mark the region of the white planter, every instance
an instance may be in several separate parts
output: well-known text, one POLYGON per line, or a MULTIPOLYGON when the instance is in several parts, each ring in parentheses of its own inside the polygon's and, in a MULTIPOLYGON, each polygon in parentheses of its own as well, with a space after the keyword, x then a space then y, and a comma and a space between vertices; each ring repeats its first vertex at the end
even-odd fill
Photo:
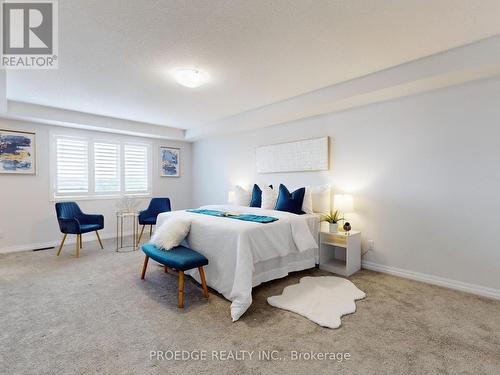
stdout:
POLYGON ((329 223, 329 232, 332 233, 337 233, 338 231, 338 223, 329 223))

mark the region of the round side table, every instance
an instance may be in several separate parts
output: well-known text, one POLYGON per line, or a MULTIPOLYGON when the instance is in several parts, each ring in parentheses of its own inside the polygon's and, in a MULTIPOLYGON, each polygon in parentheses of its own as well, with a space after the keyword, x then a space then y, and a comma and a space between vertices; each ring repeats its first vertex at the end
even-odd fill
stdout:
POLYGON ((117 222, 116 251, 118 252, 122 249, 127 249, 125 248, 132 249, 130 251, 134 251, 138 249, 137 244, 138 217, 139 216, 138 212, 133 212, 120 211, 116 212, 117 222), (124 246, 123 241, 124 229, 123 231, 124 223, 124 219, 132 217, 133 235, 133 244, 124 246))

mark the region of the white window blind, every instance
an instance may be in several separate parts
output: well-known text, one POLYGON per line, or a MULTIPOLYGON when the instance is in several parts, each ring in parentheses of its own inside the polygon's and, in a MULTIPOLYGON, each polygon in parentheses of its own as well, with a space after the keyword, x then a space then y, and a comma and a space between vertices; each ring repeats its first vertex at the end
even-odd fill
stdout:
POLYGON ((54 134, 51 144, 51 196, 56 199, 117 197, 125 195, 144 196, 150 194, 151 186, 150 144, 129 142, 118 139, 88 136, 73 136, 54 134))
POLYGON ((94 148, 94 177, 95 193, 120 192, 121 188, 120 169, 120 145, 118 144, 96 142, 93 146, 94 148))
POLYGON ((56 194, 71 194, 88 193, 88 144, 87 140, 59 137, 56 140, 56 194))
POLYGON ((124 144, 124 189, 126 193, 136 193, 147 192, 149 189, 148 173, 149 163, 148 149, 147 145, 140 145, 124 144))

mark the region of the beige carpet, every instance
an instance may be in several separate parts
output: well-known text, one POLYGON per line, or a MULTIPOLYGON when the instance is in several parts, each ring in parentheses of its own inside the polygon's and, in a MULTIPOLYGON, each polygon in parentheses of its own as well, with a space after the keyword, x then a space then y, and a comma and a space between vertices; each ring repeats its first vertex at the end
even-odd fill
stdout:
POLYGON ((189 278, 186 284, 184 311, 177 309, 177 281, 174 275, 165 275, 161 268, 151 263, 145 282, 138 279, 143 257, 141 252, 117 254, 113 250, 113 242, 107 242, 104 253, 94 243, 85 243, 79 259, 74 259, 74 246, 67 246, 59 259, 53 250, 0 255, 0 374, 197 374, 201 373, 310 374, 500 374, 500 302, 369 271, 363 271, 350 278, 368 297, 357 303, 357 313, 342 318, 342 327, 336 330, 322 328, 301 316, 269 306, 265 298, 280 293, 285 286, 297 283, 301 276, 329 274, 318 270, 303 271, 254 289, 254 304, 238 322, 231 323, 228 301, 213 293, 208 301, 204 299, 198 285, 189 278), (251 360, 218 361, 210 357, 211 350, 277 350, 280 360, 259 360, 256 353, 251 360), (209 357, 206 361, 168 361, 150 360, 151 350, 207 350, 209 357), (291 361, 291 351, 308 352, 348 352, 351 358, 343 362, 312 360, 291 361))

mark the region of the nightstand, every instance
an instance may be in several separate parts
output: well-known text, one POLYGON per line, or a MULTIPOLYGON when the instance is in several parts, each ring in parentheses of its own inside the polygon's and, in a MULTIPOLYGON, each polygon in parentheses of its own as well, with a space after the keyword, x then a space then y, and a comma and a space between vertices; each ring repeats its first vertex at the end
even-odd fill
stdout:
POLYGON ((349 276, 360 270, 361 266, 361 232, 357 231, 350 231, 350 235, 344 232, 332 233, 322 231, 320 234, 320 253, 319 268, 323 270, 338 274, 344 276, 349 276))

